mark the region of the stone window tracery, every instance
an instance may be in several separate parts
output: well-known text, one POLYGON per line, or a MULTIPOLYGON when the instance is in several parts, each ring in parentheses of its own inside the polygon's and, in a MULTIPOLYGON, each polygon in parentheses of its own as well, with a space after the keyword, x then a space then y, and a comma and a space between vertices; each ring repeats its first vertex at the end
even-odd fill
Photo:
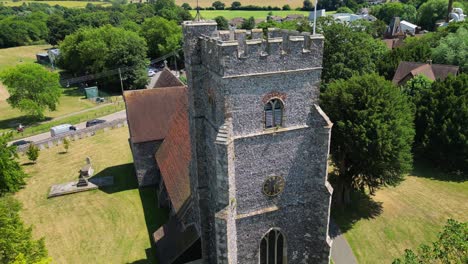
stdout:
POLYGON ((283 235, 280 231, 276 229, 271 229, 262 239, 260 245, 260 264, 286 264, 286 243, 285 239, 283 235))
POLYGON ((264 107, 264 120, 265 128, 271 128, 275 127, 282 126, 284 105, 280 99, 272 99, 266 103, 264 107))

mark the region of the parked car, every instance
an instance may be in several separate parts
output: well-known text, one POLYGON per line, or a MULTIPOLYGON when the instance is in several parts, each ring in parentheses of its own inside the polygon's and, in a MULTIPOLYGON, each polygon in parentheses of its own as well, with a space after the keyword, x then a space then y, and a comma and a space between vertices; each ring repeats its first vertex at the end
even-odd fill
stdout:
POLYGON ((152 76, 156 75, 156 71, 152 69, 148 70, 148 77, 154 77, 152 76))
POLYGON ((52 137, 71 131, 76 131, 77 129, 76 127, 70 124, 63 124, 51 128, 50 131, 52 137))
POLYGON ((106 120, 96 119, 92 120, 86 122, 86 127, 90 127, 96 125, 106 122, 106 120))

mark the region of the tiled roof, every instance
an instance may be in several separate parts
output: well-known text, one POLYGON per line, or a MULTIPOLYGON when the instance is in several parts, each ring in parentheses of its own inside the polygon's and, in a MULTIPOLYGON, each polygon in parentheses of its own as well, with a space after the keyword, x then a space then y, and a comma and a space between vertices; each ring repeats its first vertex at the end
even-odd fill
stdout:
POLYGON ((189 172, 189 167, 191 159, 191 152, 189 126, 188 115, 188 107, 187 96, 183 97, 179 97, 177 104, 177 110, 174 114, 170 123, 170 127, 166 137, 156 154, 156 160, 158 165, 169 197, 173 208, 177 214, 189 198, 191 194, 189 172))
POLYGON ((187 91, 184 86, 175 87, 129 91, 124 92, 130 136, 132 143, 139 143, 157 140, 161 140, 165 138, 168 130, 170 121, 173 114, 176 110, 176 106, 178 101, 181 97, 185 98, 187 91))
POLYGON ((186 86, 167 68, 164 68, 160 74, 155 84, 152 88, 172 87, 182 86, 186 86))
POLYGON ((424 75, 431 80, 439 79, 443 80, 450 74, 457 75, 459 68, 458 66, 448 65, 434 64, 430 64, 414 62, 408 62, 402 61, 399 65, 393 78, 392 83, 399 85, 404 84, 404 82, 410 79, 415 76, 420 74, 424 75))

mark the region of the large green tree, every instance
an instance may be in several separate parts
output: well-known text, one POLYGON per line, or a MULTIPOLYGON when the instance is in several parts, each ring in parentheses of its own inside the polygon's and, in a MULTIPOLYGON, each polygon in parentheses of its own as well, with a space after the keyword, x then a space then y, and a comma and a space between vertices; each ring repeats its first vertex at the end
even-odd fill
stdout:
POLYGON ((371 73, 376 71, 376 64, 385 53, 386 48, 382 41, 374 39, 368 33, 356 31, 352 28, 346 25, 339 23, 335 23, 329 20, 320 20, 319 28, 322 30, 325 37, 325 42, 323 60, 323 67, 322 80, 329 82, 338 79, 347 79, 354 75, 359 74, 371 73))
POLYGON ((0 197, 0 263, 5 264, 15 263, 42 264, 51 263, 47 256, 47 251, 45 247, 44 239, 37 240, 33 240, 31 227, 26 227, 21 220, 19 213, 21 207, 20 203, 11 196, 6 196, 0 197))
POLYGON ((461 27, 454 33, 450 33, 445 37, 441 39, 438 46, 433 49, 433 58, 435 63, 445 64, 458 65, 463 72, 468 73, 468 29, 461 27))
POLYGON ((443 81, 437 81, 433 83, 431 89, 424 89, 417 95, 416 108, 416 127, 417 135, 415 143, 418 149, 418 155, 431 160, 433 164, 446 170, 453 171, 458 171, 468 174, 468 74, 462 74, 458 76, 450 76, 443 81))
POLYGON ((414 23, 418 22, 417 21, 417 12, 416 8, 412 5, 408 5, 397 2, 390 2, 383 5, 373 9, 373 13, 378 19, 382 20, 386 23, 389 24, 394 17, 399 17, 404 20, 414 23))
POLYGON ((418 12, 418 17, 419 25, 424 29, 431 30, 435 29, 435 24, 437 20, 440 20, 445 18, 447 14, 448 4, 448 0, 429 0, 424 3, 419 7, 418 12))
POLYGON ((321 94, 321 105, 334 124, 332 131, 330 151, 335 170, 333 182, 334 186, 334 201, 338 204, 342 205, 350 202, 350 194, 352 190, 363 191, 368 190, 372 193, 379 187, 389 185, 395 185, 401 181, 403 177, 412 167, 412 160, 411 147, 414 135, 413 122, 413 112, 407 97, 400 92, 392 83, 375 74, 369 74, 361 76, 354 76, 347 80, 338 80, 331 83, 325 92, 321 94))
POLYGON ((181 27, 177 25, 176 21, 172 21, 159 17, 152 17, 154 18, 149 18, 144 21, 141 27, 140 35, 145 38, 149 48, 148 53, 151 58, 156 58, 179 49, 181 45, 182 33, 181 27))
POLYGON ((468 243, 468 222, 459 222, 450 218, 441 233, 439 233, 438 240, 429 245, 421 245, 416 253, 410 249, 406 249, 403 257, 394 260, 392 264, 417 264, 426 263, 430 264, 443 263, 468 263, 468 257, 467 253, 468 243))
POLYGON ((22 168, 17 160, 18 156, 16 152, 16 146, 8 146, 8 141, 12 139, 10 134, 4 134, 0 136, 0 196, 6 193, 11 192, 16 192, 25 185, 25 179, 27 175, 22 168))
POLYGON ((44 117, 44 112, 47 108, 52 111, 56 110, 62 91, 59 82, 59 77, 58 73, 51 72, 42 66, 37 64, 27 63, 29 64, 21 64, 6 70, 0 74, 0 79, 7 88, 11 96, 6 100, 11 106, 29 114, 34 117, 39 119, 44 117))
MULTIPOLYGON (((149 63, 147 59, 147 45, 145 39, 134 32, 128 31, 122 28, 116 28, 108 25, 100 28, 82 28, 72 34, 67 36, 60 45, 61 55, 59 61, 60 67, 69 71, 77 75, 94 74, 109 70, 113 70, 119 68, 123 69, 122 74, 122 78, 128 88, 143 88, 147 81, 146 69, 149 63)), ((104 88, 111 86, 115 90, 120 90, 119 79, 117 74, 113 74, 107 79, 100 79, 106 84, 104 88)))
POLYGON ((217 22, 217 26, 218 30, 229 30, 229 23, 227 19, 223 16, 217 16, 217 17, 213 19, 217 22))

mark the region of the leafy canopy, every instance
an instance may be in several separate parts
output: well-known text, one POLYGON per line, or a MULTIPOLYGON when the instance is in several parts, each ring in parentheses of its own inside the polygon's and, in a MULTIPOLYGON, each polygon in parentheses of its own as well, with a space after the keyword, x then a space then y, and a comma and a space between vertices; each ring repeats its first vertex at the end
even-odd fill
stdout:
POLYGON ((368 74, 361 76, 354 76, 347 80, 338 80, 331 83, 325 92, 321 94, 321 105, 334 124, 332 131, 331 147, 330 152, 338 173, 338 180, 351 188, 362 191, 366 188, 370 188, 371 194, 377 187, 397 184, 412 167, 411 147, 414 135, 413 122, 413 115, 410 104, 405 96, 390 82, 375 74, 368 74))
POLYGON ((430 30, 435 30, 435 24, 437 20, 444 19, 447 14, 448 5, 446 0, 429 0, 424 3, 419 7, 418 12, 418 18, 419 24, 423 29, 430 30))
POLYGON ((50 72, 42 66, 37 64, 27 63, 29 64, 21 64, 6 70, 0 74, 0 79, 7 87, 10 97, 6 100, 11 106, 29 114, 37 118, 43 118, 45 110, 55 111, 59 102, 62 91, 59 82, 59 77, 58 73, 50 72))
POLYGON ((467 253, 468 243, 468 222, 459 222, 453 219, 449 219, 443 230, 439 235, 438 240, 429 245, 421 245, 417 253, 407 248, 402 258, 395 259, 392 264, 409 264, 432 263, 468 263, 468 257, 467 253))
MULTIPOLYGON (((131 88, 142 88, 147 82, 146 68, 150 62, 146 59, 147 51, 146 40, 135 32, 128 31, 122 28, 116 28, 109 25, 98 28, 82 28, 72 34, 67 36, 60 45, 61 55, 59 61, 60 67, 76 74, 84 75, 97 73, 118 68, 126 68, 127 70, 122 72, 122 78, 127 86, 131 88)), ((107 79, 101 79, 106 84, 108 84, 115 89, 120 91, 119 80, 118 76, 114 75, 107 79)))
POLYGON ((181 46, 182 32, 181 27, 177 25, 176 21, 171 21, 161 17, 152 17, 145 20, 141 26, 140 35, 144 37, 148 45, 149 49, 148 55, 152 58, 157 58, 170 52, 178 50, 181 46))
POLYGON ((461 27, 454 33, 450 33, 445 37, 440 40, 439 45, 432 50, 434 62, 442 64, 458 65, 463 72, 468 73, 468 28, 461 27))
POLYGON ((45 264, 50 263, 50 259, 47 258, 47 252, 43 238, 39 240, 33 240, 31 227, 25 227, 20 217, 19 213, 21 206, 19 202, 10 196, 0 197, 0 264, 7 264, 13 263, 18 264, 45 264))
POLYGON ((17 160, 16 146, 8 146, 8 142, 11 138, 11 134, 4 134, 0 136, 0 196, 6 193, 15 192, 25 185, 25 179, 27 175, 22 168, 17 160))

